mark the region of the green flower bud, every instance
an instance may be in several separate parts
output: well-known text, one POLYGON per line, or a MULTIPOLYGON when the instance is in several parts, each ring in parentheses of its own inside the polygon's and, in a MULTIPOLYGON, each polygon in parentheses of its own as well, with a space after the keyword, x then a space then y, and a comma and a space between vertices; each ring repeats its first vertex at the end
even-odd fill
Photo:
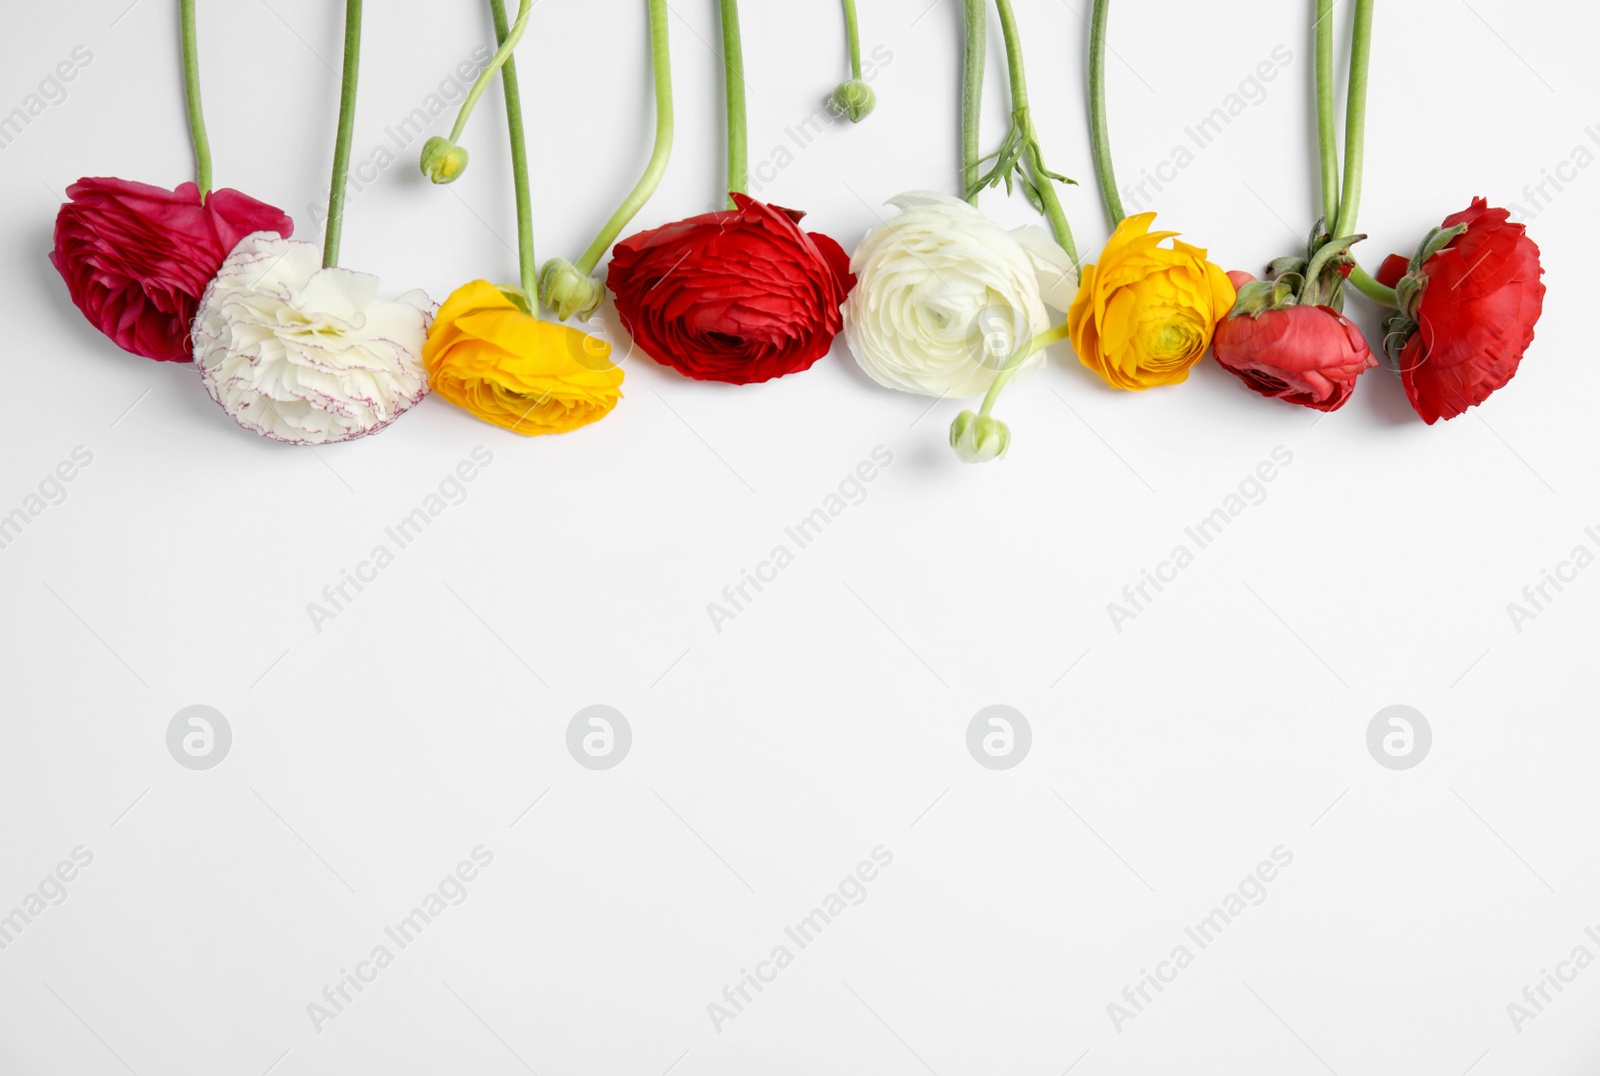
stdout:
POLYGON ((540 270, 539 283, 540 297, 544 304, 555 312, 559 320, 564 321, 576 316, 581 320, 587 320, 601 304, 605 295, 604 285, 596 278, 581 273, 571 262, 561 258, 552 258, 540 270))
POLYGON ((428 139, 423 148, 420 160, 421 171, 435 184, 446 184, 454 181, 465 169, 468 159, 468 151, 442 136, 435 136, 428 139))
POLYGON ((964 462, 977 463, 1004 458, 1009 447, 1010 433, 1008 426, 1003 422, 990 416, 976 414, 969 409, 959 414, 952 423, 950 431, 950 445, 964 462))
POLYGON ((875 93, 867 83, 858 79, 852 79, 840 84, 833 93, 832 102, 834 109, 841 114, 847 115, 852 122, 859 123, 872 111, 875 105, 875 93))

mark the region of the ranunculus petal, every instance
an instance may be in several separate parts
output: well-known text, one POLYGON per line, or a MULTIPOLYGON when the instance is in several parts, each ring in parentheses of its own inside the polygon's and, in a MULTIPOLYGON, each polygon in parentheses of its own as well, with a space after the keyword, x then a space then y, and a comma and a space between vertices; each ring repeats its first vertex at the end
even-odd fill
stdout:
POLYGON ((691 377, 742 384, 764 381, 809 368, 828 351, 842 324, 839 307, 855 282, 841 247, 829 237, 798 228, 803 214, 735 194, 736 209, 706 214, 636 234, 616 245, 607 275, 620 317, 637 344, 654 359, 691 377))
POLYGON ((408 292, 397 300, 379 300, 377 278, 340 268, 322 269, 320 251, 312 244, 285 240, 269 233, 255 233, 240 241, 205 292, 194 324, 193 353, 206 390, 240 425, 264 436, 291 443, 320 444, 350 440, 380 430, 426 395, 427 383, 420 356, 432 315, 432 305, 421 291, 408 292))
POLYGON ((1080 361, 1114 387, 1135 390, 1184 382, 1192 366, 1203 358, 1218 322, 1230 311, 1236 296, 1233 281, 1208 259, 1205 250, 1180 241, 1176 232, 1150 232, 1156 214, 1144 213, 1125 218, 1114 231, 1096 263, 1084 267, 1081 284, 1068 313, 1069 332, 1080 361), (1170 239, 1171 247, 1160 245, 1170 239))
MULTIPOLYGON (((1076 286, 1076 272, 1064 252, 1036 227, 1008 232, 965 201, 934 192, 905 192, 888 202, 901 212, 865 236, 850 262, 859 282, 844 306, 844 332, 854 357, 867 374, 885 387, 931 396, 974 396, 985 392, 1012 353, 1051 325, 1045 300, 1063 304, 1076 286)), ((1042 351, 1024 362, 1023 375, 1040 367, 1046 360, 1042 351)))
MULTIPOLYGON (((1469 208, 1444 219, 1443 228, 1464 224, 1468 229, 1422 264, 1423 288, 1416 312, 1417 329, 1400 353, 1400 377, 1414 410, 1429 424, 1459 415, 1508 383, 1516 374, 1542 311, 1544 288, 1539 250, 1522 224, 1510 222, 1508 210, 1489 207, 1483 198, 1475 198, 1469 208)), ((1380 270, 1380 280, 1398 282, 1408 263, 1393 255, 1380 270)))
POLYGON ((293 221, 281 211, 230 188, 211 192, 202 203, 196 184, 186 182, 174 190, 113 178, 82 178, 67 189, 68 200, 57 214, 51 261, 66 283, 73 302, 94 326, 124 350, 160 361, 191 362, 191 328, 202 294, 238 241, 252 232, 267 231, 286 237, 293 233, 293 221))
POLYGON ((1225 318, 1216 328, 1212 346, 1216 360, 1252 390, 1264 396, 1326 412, 1339 409, 1350 398, 1358 375, 1377 364, 1356 325, 1330 307, 1296 305, 1267 311, 1254 315, 1243 313, 1225 318))
POLYGON ((575 328, 528 316, 500 288, 479 279, 456 289, 440 309, 422 354, 433 392, 484 420, 523 435, 567 432, 607 416, 621 397, 622 370, 610 361, 610 345, 575 328))

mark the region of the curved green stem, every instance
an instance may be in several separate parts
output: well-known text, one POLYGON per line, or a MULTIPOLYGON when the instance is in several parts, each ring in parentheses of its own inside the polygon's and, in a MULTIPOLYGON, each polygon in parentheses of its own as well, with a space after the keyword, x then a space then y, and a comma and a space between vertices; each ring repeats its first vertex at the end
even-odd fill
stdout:
POLYGON ((181 0, 180 11, 182 38, 182 51, 187 109, 195 160, 196 181, 202 202, 210 191, 212 182, 212 167, 209 144, 202 107, 195 22, 195 0, 181 0))
POLYGON ((862 79, 862 67, 859 32, 855 0, 844 0, 844 6, 850 66, 853 78, 858 80, 862 79))
POLYGON ((1021 42, 1010 0, 995 0, 1006 46, 1011 90, 1013 116, 1021 118, 1023 125, 1022 135, 1027 145, 1027 159, 1030 175, 1055 239, 1076 266, 1079 260, 1070 228, 1050 177, 1045 174, 1037 144, 1037 134, 1030 115, 1021 42))
POLYGON ((1395 290, 1382 285, 1358 265, 1353 267, 1347 281, 1369 299, 1391 308, 1398 309, 1400 304, 1395 290))
POLYGON ((1007 55, 1012 107, 1013 113, 1029 108, 1029 100, 1020 37, 1010 0, 995 0, 1007 55))
POLYGON ((1333 64, 1334 60, 1332 14, 1335 0, 1314 0, 1317 18, 1315 26, 1315 76, 1319 153, 1321 173, 1323 212, 1326 227, 1332 229, 1339 218, 1340 202, 1339 165, 1336 132, 1333 64))
MULTIPOLYGON (((517 211, 520 284, 531 315, 537 317, 539 305, 532 219, 531 198, 519 83, 514 59, 507 53, 501 69, 509 133, 517 211)), ((504 0, 489 0, 497 39, 503 45, 510 40, 504 0)))
POLYGON ((674 138, 673 94, 668 33, 668 10, 666 0, 649 0, 651 34, 656 106, 656 130, 654 148, 645 172, 622 204, 607 222, 576 264, 577 271, 586 275, 592 272, 611 244, 653 194, 666 170, 674 138))
POLYGON ((480 98, 497 72, 510 61, 511 55, 524 33, 536 0, 521 0, 518 15, 508 34, 501 36, 497 52, 487 67, 481 72, 471 88, 462 106, 448 140, 453 143, 459 142, 467 121, 480 98))
MULTIPOLYGON (((1072 233, 1061 204, 1050 179, 1039 175, 1036 181, 1038 191, 1055 240, 1068 256, 1076 271, 1079 265, 1079 258, 1072 233)), ((1030 156, 1036 175, 1040 170, 1039 154, 1036 148, 1031 151, 1030 156)))
POLYGON ((1345 146, 1345 172, 1337 226, 1329 233, 1337 237, 1354 233, 1360 202, 1364 152, 1364 140, 1373 10, 1373 0, 1356 0, 1348 88, 1345 146))
POLYGON ((979 197, 981 177, 981 110, 986 56, 987 0, 966 0, 966 25, 962 91, 962 193, 969 203, 976 205, 979 197))
POLYGON ((338 264, 343 221, 346 187, 354 124, 358 84, 363 0, 347 0, 341 99, 325 236, 323 267, 332 267, 338 264))
POLYGON ((744 75, 737 0, 720 0, 725 76, 728 169, 729 208, 735 208, 732 193, 745 193, 748 185, 748 141, 744 75))
POLYGON ((1110 146, 1105 97, 1105 46, 1109 6, 1109 0, 1095 0, 1092 19, 1089 65, 1092 149, 1103 199, 1113 228, 1120 224, 1125 215, 1116 183, 1110 146))
POLYGON ((979 413, 980 417, 988 416, 1006 385, 1015 375, 1026 360, 1047 346, 1066 339, 1070 332, 1068 322, 1064 322, 1032 338, 1029 342, 1007 359, 1005 364, 996 376, 982 402, 979 413))

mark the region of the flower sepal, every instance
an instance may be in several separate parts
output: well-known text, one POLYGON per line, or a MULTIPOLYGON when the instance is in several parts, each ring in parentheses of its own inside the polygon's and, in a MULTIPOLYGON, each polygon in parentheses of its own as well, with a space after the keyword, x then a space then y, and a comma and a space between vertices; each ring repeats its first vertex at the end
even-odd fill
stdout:
MULTIPOLYGON (((1403 311, 1394 313, 1384 319, 1383 324, 1385 334, 1382 341, 1382 348, 1385 367, 1396 374, 1402 371, 1402 356, 1412 337, 1419 330, 1419 323, 1403 311)), ((1420 299, 1419 295, 1413 298, 1413 306, 1420 299)), ((1420 286, 1413 289, 1420 293, 1420 286)))
POLYGON ((1298 292, 1295 284, 1283 278, 1251 280, 1239 288, 1235 304, 1229 312, 1228 318, 1243 316, 1257 317, 1266 312, 1297 304, 1298 292))
POLYGON ((1398 311, 1385 319, 1383 346, 1385 365, 1393 372, 1401 372, 1402 354, 1419 328, 1418 313, 1429 279, 1423 268, 1427 261, 1467 231, 1469 226, 1463 223, 1450 227, 1436 227, 1426 235, 1394 286, 1398 311))
POLYGON ((1269 264, 1266 278, 1243 284, 1229 313, 1230 318, 1245 315, 1258 317, 1267 312, 1298 305, 1326 307, 1342 313, 1344 285, 1356 263, 1349 248, 1367 236, 1359 234, 1334 239, 1315 239, 1307 257, 1281 257, 1269 264))
POLYGON ((1429 232, 1410 261, 1406 272, 1395 285, 1395 290, 1400 312, 1408 319, 1414 322, 1427 282, 1423 267, 1427 261, 1468 230, 1468 224, 1459 224, 1449 228, 1437 227, 1429 232))
POLYGON ((504 298, 513 304, 519 312, 530 317, 534 316, 532 307, 526 294, 520 286, 514 284, 494 285, 504 298))

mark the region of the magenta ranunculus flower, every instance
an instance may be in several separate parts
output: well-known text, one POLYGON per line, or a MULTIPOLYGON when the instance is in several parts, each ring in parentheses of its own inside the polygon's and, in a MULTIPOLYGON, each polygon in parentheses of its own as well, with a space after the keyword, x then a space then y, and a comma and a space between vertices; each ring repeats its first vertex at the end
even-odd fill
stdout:
POLYGON ((215 190, 202 200, 196 183, 183 183, 175 190, 114 178, 84 178, 67 188, 68 200, 58 211, 50 260, 66 283, 73 302, 92 325, 125 350, 154 360, 192 362, 191 326, 203 293, 239 240, 254 232, 269 231, 288 238, 294 222, 282 211, 233 189, 215 190))

